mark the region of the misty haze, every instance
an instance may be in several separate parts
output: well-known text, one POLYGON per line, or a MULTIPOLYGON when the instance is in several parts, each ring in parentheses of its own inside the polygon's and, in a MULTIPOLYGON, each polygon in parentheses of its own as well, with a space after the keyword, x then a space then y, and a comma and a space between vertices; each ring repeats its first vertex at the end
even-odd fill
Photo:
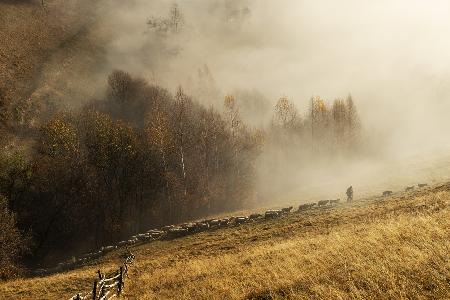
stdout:
POLYGON ((450 132, 450 5, 447 1, 267 0, 207 0, 175 1, 153 0, 108 1, 66 0, 0 0, 0 299, 281 299, 450 299, 450 132))

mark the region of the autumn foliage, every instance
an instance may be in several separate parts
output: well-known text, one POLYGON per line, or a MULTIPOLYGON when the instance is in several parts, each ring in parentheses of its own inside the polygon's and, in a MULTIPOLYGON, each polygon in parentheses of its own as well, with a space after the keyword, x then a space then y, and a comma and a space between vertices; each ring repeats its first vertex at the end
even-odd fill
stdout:
POLYGON ((328 156, 332 157, 337 154, 342 155, 350 155, 357 152, 361 145, 361 126, 356 108, 351 96, 349 95, 345 100, 339 98, 333 101, 330 106, 324 99, 317 96, 311 98, 309 108, 306 114, 302 117, 294 103, 286 97, 279 98, 275 106, 270 135, 273 144, 280 146, 280 143, 287 145, 306 154, 311 158, 328 156), (297 143, 297 147, 292 147, 297 143))
POLYGON ((222 107, 203 107, 178 87, 174 94, 163 88, 150 84, 123 71, 115 71, 107 78, 108 86, 103 98, 89 101, 80 110, 70 111, 34 112, 42 117, 22 126, 28 127, 32 143, 22 151, 0 151, 0 192, 7 200, 8 208, 17 219, 16 233, 29 232, 33 242, 27 262, 45 264, 119 241, 139 232, 155 227, 182 222, 223 212, 244 208, 256 203, 258 197, 256 189, 256 160, 263 151, 275 146, 284 155, 290 150, 301 163, 301 156, 348 153, 357 146, 360 127, 355 107, 351 98, 335 100, 331 106, 319 97, 312 98, 310 107, 304 115, 298 110, 293 101, 286 97, 279 98, 273 109, 271 126, 249 127, 241 114, 242 100, 231 94, 225 96, 222 107))
POLYGON ((150 85, 121 71, 116 71, 109 76, 106 97, 98 101, 92 101, 79 112, 62 112, 55 114, 39 127, 31 153, 13 153, 16 163, 4 160, 2 166, 6 171, 1 174, 0 193, 8 199, 11 209, 18 215, 18 224, 21 229, 32 229, 34 244, 32 255, 34 261, 46 262, 116 242, 133 234, 158 226, 177 223, 207 215, 243 207, 253 194, 253 165, 261 146, 259 132, 246 127, 240 119, 237 105, 227 97, 224 114, 200 105, 186 95, 180 86, 174 96, 160 87, 150 85))

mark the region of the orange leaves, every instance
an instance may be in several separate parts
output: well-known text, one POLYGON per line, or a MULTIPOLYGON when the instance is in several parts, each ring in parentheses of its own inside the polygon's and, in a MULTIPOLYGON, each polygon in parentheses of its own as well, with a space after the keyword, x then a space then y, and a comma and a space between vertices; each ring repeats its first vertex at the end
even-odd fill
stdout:
POLYGON ((313 116, 325 116, 328 112, 328 108, 324 100, 318 96, 316 96, 311 99, 312 103, 312 112, 313 116))

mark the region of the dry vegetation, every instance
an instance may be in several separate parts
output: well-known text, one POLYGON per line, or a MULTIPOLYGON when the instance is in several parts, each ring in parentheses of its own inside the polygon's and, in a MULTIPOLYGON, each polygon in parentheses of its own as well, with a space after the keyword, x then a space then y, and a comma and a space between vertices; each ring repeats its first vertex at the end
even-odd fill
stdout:
MULTIPOLYGON (((280 298, 309 299, 449 299, 450 295, 450 218, 450 184, 408 194, 401 193, 387 199, 375 198, 358 201, 353 206, 295 214, 280 220, 264 221, 233 228, 204 233, 172 241, 156 242, 136 247, 133 251, 136 255, 136 262, 130 273, 131 278, 125 292, 128 299, 276 299, 280 298)), ((0 293, 6 298, 27 298, 37 294, 40 299, 67 298, 79 290, 88 290, 97 268, 110 269, 120 262, 119 253, 113 253, 94 265, 69 272, 48 277, 9 281, 0 285, 0 293)))
MULTIPOLYGON (((55 98, 62 98, 71 92, 71 80, 66 80, 72 69, 76 72, 82 72, 75 61, 76 52, 86 56, 86 48, 90 51, 99 50, 90 44, 90 37, 86 37, 87 26, 92 20, 92 5, 85 5, 90 1, 80 0, 73 0, 65 1, 55 0, 45 1, 46 10, 42 8, 40 0, 23 0, 21 1, 0 1, 0 36, 2 40, 0 44, 0 102, 4 101, 9 107, 7 112, 0 113, 7 114, 6 118, 23 122, 23 115, 18 115, 18 111, 24 112, 32 106, 43 106, 46 99, 51 96, 55 98), (50 93, 60 92, 55 95, 50 93), (62 58, 61 52, 65 53, 62 58), (62 84, 66 86, 57 86, 62 84)), ((1 122, 4 116, 0 115, 1 122)))
POLYGON ((40 7, 38 1, 6 1, 6 3, 0 3, 0 8, 2 12, 2 17, 0 20, 0 35, 3 39, 0 49, 0 70, 2 86, 7 94, 14 93, 10 96, 17 96, 17 91, 29 91, 32 86, 24 87, 28 84, 32 84, 41 65, 52 51, 76 30, 76 17, 61 11, 53 11, 47 12, 40 7), (13 85, 14 83, 23 86, 19 88, 13 85))

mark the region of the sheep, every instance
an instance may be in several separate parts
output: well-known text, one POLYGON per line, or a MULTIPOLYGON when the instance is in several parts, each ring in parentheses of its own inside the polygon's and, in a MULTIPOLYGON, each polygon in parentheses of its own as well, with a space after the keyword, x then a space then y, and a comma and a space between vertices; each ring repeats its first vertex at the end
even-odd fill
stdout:
POLYGON ((281 210, 269 210, 265 212, 265 217, 266 219, 275 218, 281 215, 281 210))
POLYGON ((209 229, 209 225, 206 223, 202 222, 199 222, 195 223, 196 232, 197 231, 204 231, 209 229))
MULTIPOLYGON (((88 260, 92 258, 93 253, 86 253, 80 256, 81 259, 85 259, 88 260)), ((117 246, 113 246, 116 248, 117 248, 117 246)))
POLYGON ((161 228, 161 230, 165 232, 169 231, 171 229, 176 227, 173 225, 168 225, 161 228))
POLYGON ((194 232, 196 229, 196 225, 193 223, 186 223, 181 225, 182 228, 187 230, 189 232, 194 232))
MULTIPOLYGON (((106 253, 111 251, 115 249, 117 247, 115 246, 105 246, 107 247, 102 247, 101 249, 103 253, 106 253)), ((83 259, 85 259, 84 257, 83 259)))
POLYGON ((126 245, 127 243, 127 241, 121 241, 116 245, 120 247, 121 247, 126 245))
POLYGON ((405 191, 410 191, 414 190, 415 187, 413 186, 409 186, 405 188, 405 191))
POLYGON ((179 227, 174 227, 170 229, 169 229, 167 233, 167 238, 176 238, 181 237, 187 235, 188 231, 189 230, 179 227))
POLYGON ((330 202, 330 200, 321 200, 319 201, 318 202, 318 206, 325 206, 329 204, 330 202))
POLYGON ((237 216, 239 217, 235 217, 234 222, 237 225, 239 225, 248 221, 248 217, 244 216, 237 216))
POLYGON ((299 205, 297 212, 298 211, 304 211, 310 209, 317 204, 315 203, 305 203, 307 204, 303 204, 299 205))
POLYGON ((336 199, 334 199, 330 200, 330 204, 339 204, 340 202, 340 198, 336 199))
POLYGON ((284 214, 289 214, 291 211, 293 207, 291 205, 290 207, 284 208, 281 209, 281 213, 284 214))
POLYGON ((211 219, 213 220, 210 220, 207 222, 210 228, 215 227, 219 227, 220 225, 220 221, 216 219, 211 219))
POLYGON ((92 253, 90 256, 91 259, 99 258, 102 254, 102 253, 101 249, 100 251, 92 253))
POLYGON ((127 245, 132 245, 136 244, 137 240, 137 239, 132 238, 128 240, 126 244, 127 245))
POLYGON ((426 187, 429 185, 425 183, 419 183, 418 186, 420 188, 426 187))
POLYGON ((228 226, 230 223, 230 219, 228 218, 222 218, 224 219, 220 219, 219 222, 220 226, 223 227, 228 226))
POLYGON ((383 192, 382 195, 382 196, 386 197, 391 195, 394 193, 392 192, 393 191, 387 190, 383 192))
POLYGON ((149 241, 154 239, 152 234, 146 233, 142 234, 138 234, 138 236, 139 240, 144 241, 149 241))
POLYGON ((152 239, 159 239, 164 233, 165 232, 156 229, 152 229, 152 230, 147 231, 147 235, 152 239))
POLYGON ((257 213, 254 213, 250 215, 249 218, 251 220, 255 220, 259 219, 263 217, 261 214, 257 213))

